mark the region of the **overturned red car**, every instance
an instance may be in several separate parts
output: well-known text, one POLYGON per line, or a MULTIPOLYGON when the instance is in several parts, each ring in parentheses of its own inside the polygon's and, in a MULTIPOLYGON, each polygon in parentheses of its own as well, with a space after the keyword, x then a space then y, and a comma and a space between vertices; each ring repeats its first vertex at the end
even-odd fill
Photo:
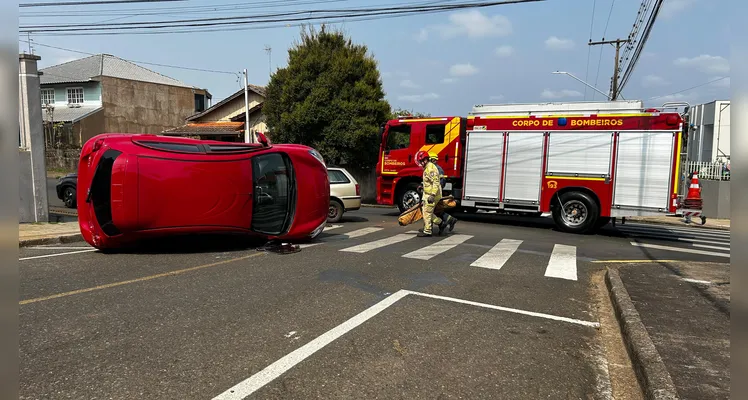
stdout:
POLYGON ((320 234, 326 225, 330 192, 329 180, 324 160, 317 151, 307 146, 285 144, 271 145, 262 134, 258 144, 232 143, 142 134, 101 134, 89 140, 82 149, 79 162, 77 199, 79 224, 84 239, 99 250, 115 248, 144 239, 184 234, 238 233, 269 240, 295 240, 313 238, 320 234))

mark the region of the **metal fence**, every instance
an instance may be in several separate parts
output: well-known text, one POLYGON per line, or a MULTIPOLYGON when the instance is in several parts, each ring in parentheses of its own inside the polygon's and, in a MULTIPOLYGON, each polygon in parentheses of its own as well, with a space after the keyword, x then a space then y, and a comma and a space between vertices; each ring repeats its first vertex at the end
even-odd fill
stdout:
POLYGON ((723 181, 730 180, 730 162, 704 162, 690 161, 686 163, 687 168, 686 173, 688 176, 692 172, 698 172, 699 179, 706 180, 712 180, 723 181))

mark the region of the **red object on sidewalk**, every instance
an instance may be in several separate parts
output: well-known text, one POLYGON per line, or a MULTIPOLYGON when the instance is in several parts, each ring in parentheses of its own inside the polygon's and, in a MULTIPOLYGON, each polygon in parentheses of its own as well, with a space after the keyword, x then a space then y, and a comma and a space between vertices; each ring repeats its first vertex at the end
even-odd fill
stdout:
POLYGON ((701 209, 702 207, 701 189, 698 178, 698 172, 694 172, 691 181, 688 191, 686 199, 684 200, 684 204, 686 208, 695 209, 693 208, 701 209))

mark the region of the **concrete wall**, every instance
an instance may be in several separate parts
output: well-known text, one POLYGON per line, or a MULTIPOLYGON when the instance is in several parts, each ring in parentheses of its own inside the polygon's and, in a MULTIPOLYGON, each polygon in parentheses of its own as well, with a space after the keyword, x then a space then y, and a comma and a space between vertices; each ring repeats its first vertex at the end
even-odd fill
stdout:
POLYGON ((362 202, 366 204, 376 204, 376 177, 374 169, 363 171, 348 167, 344 167, 356 180, 359 183, 362 197, 362 202))
POLYGON ((80 148, 48 148, 46 151, 46 165, 48 170, 58 170, 76 172, 78 165, 80 153, 80 148))
POLYGON ((19 149, 18 157, 20 177, 19 178, 19 193, 20 197, 19 208, 19 222, 32 222, 35 220, 34 215, 34 203, 33 186, 31 158, 31 152, 21 149, 19 149))
MULTIPOLYGON (((159 134, 165 130, 174 128, 183 125, 186 118, 194 113, 195 102, 193 90, 189 88, 179 87, 108 77, 101 77, 102 87, 102 102, 104 109, 104 131, 120 133, 140 133, 159 134)), ((90 138, 83 138, 84 141, 90 138)))
POLYGON ((708 218, 730 219, 730 181, 723 181, 701 180, 700 183, 702 187, 703 211, 704 215, 708 218))
POLYGON ((74 123, 72 128, 74 141, 73 145, 76 146, 82 147, 88 139, 100 134, 106 132, 105 127, 106 127, 105 120, 105 111, 102 110, 90 115, 82 120, 74 123))

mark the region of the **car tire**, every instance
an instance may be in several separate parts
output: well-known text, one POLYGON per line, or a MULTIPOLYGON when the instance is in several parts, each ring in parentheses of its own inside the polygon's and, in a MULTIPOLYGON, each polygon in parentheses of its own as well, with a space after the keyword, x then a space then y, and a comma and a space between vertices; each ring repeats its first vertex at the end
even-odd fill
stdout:
POLYGON ((331 223, 335 223, 341 220, 344 213, 344 209, 343 205, 339 202, 335 200, 331 200, 330 202, 327 221, 331 223))
POLYGON ((421 197, 418 192, 419 183, 408 183, 400 190, 397 196, 397 205, 401 213, 416 205, 421 201, 421 197))
POLYGON ((75 188, 68 186, 63 189, 62 194, 62 198, 64 205, 68 208, 76 208, 77 205, 76 192, 75 188))
POLYGON ((571 233, 588 233, 594 230, 597 226, 599 215, 599 208, 593 198, 589 195, 583 192, 568 192, 559 196, 559 203, 554 208, 552 213, 555 224, 560 230, 571 233))

